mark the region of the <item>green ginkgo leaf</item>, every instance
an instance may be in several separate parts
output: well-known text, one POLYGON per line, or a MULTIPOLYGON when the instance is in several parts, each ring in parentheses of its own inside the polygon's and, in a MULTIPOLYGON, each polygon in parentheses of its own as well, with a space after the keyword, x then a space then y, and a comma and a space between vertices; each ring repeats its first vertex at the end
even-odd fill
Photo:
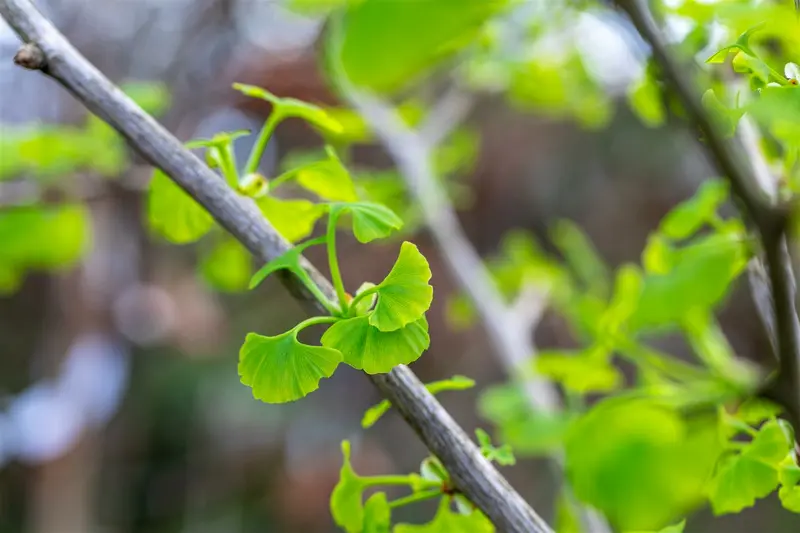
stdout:
POLYGON ((202 237, 212 228, 214 221, 207 211, 160 170, 155 170, 149 187, 147 211, 149 224, 152 229, 169 241, 178 244, 190 243, 196 241, 202 237))
POLYGON ((582 352, 572 353, 565 351, 542 351, 535 361, 535 370, 540 374, 560 383, 568 390, 582 394, 593 392, 607 392, 617 388, 623 383, 622 374, 613 365, 604 354, 599 354, 591 348, 582 352))
POLYGON ((391 510, 388 503, 385 492, 375 492, 367 501, 364 508, 364 514, 363 533, 389 533, 391 525, 391 510))
POLYGON ((495 529, 490 520, 478 510, 473 511, 471 514, 467 515, 456 513, 451 510, 448 498, 442 498, 438 511, 433 521, 422 525, 399 524, 394 528, 394 533, 450 533, 454 532, 463 533, 494 533, 495 529))
POLYGON ((378 299, 373 310, 369 315, 369 323, 382 331, 392 331, 418 320, 430 307, 433 297, 433 289, 429 282, 432 275, 428 262, 415 245, 405 241, 401 246, 399 255, 392 269, 386 277, 375 289, 378 295, 378 299))
POLYGON ((236 83, 232 87, 248 96, 264 100, 270 102, 274 107, 273 112, 283 117, 296 117, 305 120, 314 126, 328 132, 337 133, 341 133, 343 129, 342 125, 332 117, 324 110, 314 105, 292 98, 281 98, 262 88, 250 85, 236 83))
POLYGON ((342 527, 349 533, 361 533, 364 522, 364 509, 362 501, 362 494, 367 485, 363 479, 355 473, 352 467, 350 457, 351 453, 349 441, 343 441, 341 446, 343 457, 343 462, 340 472, 340 478, 331 495, 330 502, 330 507, 332 515, 336 524, 342 527))
POLYGON ((252 259, 250 253, 237 241, 233 239, 225 239, 215 245, 211 252, 202 259, 200 269, 204 279, 213 287, 219 290, 233 292, 245 289, 252 271, 252 259))
POLYGON ((269 262, 257 271, 250 280, 249 288, 253 289, 271 274, 279 270, 285 269, 293 272, 302 278, 304 270, 300 264, 300 259, 303 252, 308 248, 314 245, 324 244, 327 240, 324 236, 298 244, 278 257, 269 262))
POLYGON ((272 185, 273 189, 283 182, 294 179, 305 189, 326 200, 338 202, 356 202, 358 198, 355 186, 349 172, 344 166, 332 148, 329 145, 326 149, 326 159, 309 161, 289 170, 274 180, 272 185))
POLYGON ((326 331, 321 340, 322 345, 340 351, 346 364, 370 374, 387 373, 400 364, 408 364, 419 358, 429 345, 428 323, 424 317, 399 329, 392 331, 382 331, 370 324, 368 316, 362 316, 337 322, 326 331))
POLYGON ((403 226, 403 221, 390 209, 380 204, 361 202, 337 203, 331 204, 331 223, 335 223, 341 214, 347 212, 351 213, 353 232, 357 240, 362 243, 367 243, 377 239, 386 237, 403 226))
POLYGON ((779 485, 779 466, 790 452, 792 447, 790 433, 779 420, 771 420, 763 425, 753 439, 740 453, 726 457, 717 468, 717 472, 711 483, 709 497, 714 514, 735 513, 753 505, 755 501, 768 495, 779 485))
POLYGON ((336 350, 327 347, 303 345, 297 338, 298 329, 296 328, 277 336, 269 337, 253 333, 248 334, 239 354, 239 374, 243 384, 251 387, 255 398, 268 403, 286 403, 302 398, 319 387, 320 380, 331 376, 342 359, 342 354, 336 350))
POLYGON ((268 195, 257 199, 257 204, 266 218, 285 239, 293 243, 306 237, 312 233, 316 221, 324 214, 326 207, 306 200, 282 200, 268 195))

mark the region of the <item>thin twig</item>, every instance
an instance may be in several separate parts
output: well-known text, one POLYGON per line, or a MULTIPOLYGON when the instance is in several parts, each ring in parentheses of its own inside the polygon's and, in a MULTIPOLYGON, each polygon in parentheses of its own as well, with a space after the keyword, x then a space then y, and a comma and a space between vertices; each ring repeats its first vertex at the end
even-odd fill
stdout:
MULTIPOLYGON (((745 216, 756 228, 765 252, 772 304, 779 369, 778 377, 768 385, 765 395, 781 403, 787 412, 787 417, 796 430, 800 430, 800 324, 795 307, 794 279, 786 242, 786 234, 789 215, 787 207, 779 204, 770 195, 755 172, 759 168, 746 160, 744 147, 724 138, 703 108, 700 97, 687 74, 690 70, 679 64, 671 55, 644 0, 617 0, 617 4, 626 11, 642 37, 651 46, 653 55, 667 81, 676 93, 692 122, 705 136, 704 147, 717 168, 729 181, 734 194, 743 206, 745 216)), ((763 308, 763 293, 756 305, 763 308)))
MULTIPOLYGON (((279 256, 289 249, 289 245, 261 215, 252 202, 236 194, 207 166, 88 62, 44 16, 27 0, 0 0, 0 13, 25 43, 34 44, 41 49, 47 61, 47 74, 67 88, 78 100, 120 132, 143 157, 166 172, 176 183, 199 203, 227 230, 260 260, 266 262, 279 256)), ((484 512, 501 532, 518 533, 548 533, 552 530, 482 455, 480 451, 447 412, 408 368, 401 365, 388 374, 370 377, 384 395, 400 412, 421 438, 431 452, 440 459, 450 474, 456 488, 467 496, 480 510, 484 512)), ((293 276, 285 275, 282 279, 287 287, 315 313, 325 313, 325 309, 315 301, 293 276)), ((333 290, 329 282, 306 261, 303 266, 325 294, 332 296, 333 290)))

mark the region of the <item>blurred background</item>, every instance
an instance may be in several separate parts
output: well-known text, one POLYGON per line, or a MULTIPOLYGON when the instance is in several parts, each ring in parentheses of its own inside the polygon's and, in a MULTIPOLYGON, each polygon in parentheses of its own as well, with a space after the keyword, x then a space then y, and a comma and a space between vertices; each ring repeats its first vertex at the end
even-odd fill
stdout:
MULTIPOLYGON (((144 194, 152 169, 132 153, 110 165, 113 180, 89 171, 62 172, 54 160, 48 169, 61 186, 44 186, 21 171, 6 171, 0 184, 0 210, 35 201, 63 204, 76 195, 88 199, 90 232, 80 262, 53 272, 27 271, 23 277, 0 272, 6 295, 0 298, 0 533, 89 533, 325 533, 335 531, 327 502, 341 463, 340 440, 354 442, 356 471, 366 474, 413 472, 427 452, 398 415, 391 413, 370 430, 360 429, 361 414, 380 399, 367 378, 345 367, 307 398, 288 405, 266 405, 254 400, 237 376, 237 353, 246 332, 279 333, 294 325, 305 313, 274 278, 253 291, 223 290, 226 280, 197 266, 212 245, 174 246, 150 234, 144 218, 144 194)), ((496 73, 474 64, 476 79, 488 86, 465 122, 475 147, 457 155, 456 181, 464 194, 458 215, 471 241, 483 256, 496 252, 503 235, 514 228, 529 230, 548 249, 548 229, 559 219, 570 219, 582 227, 609 266, 638 260, 648 234, 671 207, 691 195, 711 171, 687 129, 669 115, 657 128, 646 125, 631 109, 628 88, 643 72, 645 50, 625 20, 599 4, 530 1, 521 10, 526 25, 552 28, 533 40, 532 51, 562 46, 581 66, 575 78, 551 80, 543 69, 514 81, 508 97, 490 91, 496 73), (568 95, 575 86, 585 89, 577 100, 568 95)), ((180 140, 209 136, 221 130, 258 129, 270 109, 231 90, 233 81, 259 85, 275 93, 325 105, 340 105, 328 87, 317 56, 322 18, 298 13, 279 0, 39 0, 38 4, 86 57, 115 82, 160 82, 169 96, 160 119, 180 140)), ((440 400, 466 430, 489 426, 475 410, 479 391, 507 379, 480 326, 454 329, 447 317, 446 304, 456 287, 428 233, 421 227, 411 236, 431 262, 436 299, 429 315, 432 348, 412 367, 424 382, 462 374, 476 379, 476 389, 442 394, 440 400)), ((0 137, 8 140, 31 127, 84 127, 86 110, 50 78, 14 67, 11 60, 19 44, 13 32, 0 22, 0 137)), ((691 518, 687 532, 798 532, 800 519, 782 510, 773 496, 741 514, 715 519, 706 510, 691 518)), ((721 314, 722 325, 738 355, 760 361, 769 360, 769 347, 744 286, 731 296, 721 314)), ((504 471, 512 483, 549 521, 556 492, 551 470, 543 460, 524 458, 504 471)), ((366 247, 346 239, 342 247, 345 282, 379 281, 395 259, 396 243, 366 247)), ((300 122, 286 122, 270 144, 260 172, 274 176, 286 155, 320 147, 317 135, 300 122)), ((553 313, 545 313, 534 338, 539 347, 569 347, 573 341, 565 324, 553 313)), ((353 160, 379 168, 391 169, 391 160, 377 147, 355 151, 353 160)), ((27 145, 28 155, 46 166, 57 131, 47 140, 27 145)), ((431 516, 433 505, 401 512, 401 518, 422 521, 431 516)), ((661 347, 679 355, 689 350, 679 339, 664 339, 661 347)), ((235 148, 242 161, 253 141, 245 137, 235 148)), ((679 20, 670 25, 676 42, 686 37, 679 20)), ((120 148, 92 146, 89 158, 120 148)), ((309 258, 323 269, 325 256, 312 253, 309 258)), ((14 157, 8 142, 0 160, 14 157)), ((33 232, 27 239, 54 238, 33 232)), ((509 50, 517 43, 509 32, 509 50)))

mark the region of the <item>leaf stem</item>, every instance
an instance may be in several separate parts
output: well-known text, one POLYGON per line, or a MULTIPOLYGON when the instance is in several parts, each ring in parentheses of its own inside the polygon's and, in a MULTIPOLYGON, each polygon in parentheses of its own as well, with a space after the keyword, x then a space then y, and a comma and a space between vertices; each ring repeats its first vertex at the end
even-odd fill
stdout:
POLYGON ((321 290, 317 284, 313 282, 308 273, 303 268, 297 268, 292 270, 309 291, 326 309, 332 316, 328 318, 334 318, 341 313, 340 309, 332 302, 327 297, 321 290))
POLYGON ((387 485, 401 485, 408 486, 417 485, 428 489, 435 488, 440 489, 443 482, 421 479, 415 476, 405 475, 386 475, 384 476, 373 476, 362 478, 362 479, 368 486, 387 485))
POLYGON ((218 147, 217 149, 220 156, 221 167, 222 173, 228 183, 232 187, 236 187, 239 183, 239 177, 235 162, 235 158, 231 143, 226 143, 224 147, 218 147))
POLYGON ((331 271, 331 276, 339 301, 341 315, 346 316, 348 309, 348 305, 344 286, 339 267, 336 246, 336 224, 338 220, 338 213, 332 210, 329 217, 327 232, 327 247, 330 271, 331 271))
POLYGON ((350 317, 351 311, 355 309, 357 304, 363 299, 369 296, 378 292, 380 287, 376 285, 377 286, 371 287, 356 295, 350 303, 349 307, 347 309, 347 313, 350 317))
POLYGON ((244 176, 256 172, 261 159, 274 130, 280 121, 284 118, 282 114, 274 109, 266 121, 250 154, 244 170, 244 176))
POLYGON ((393 509, 403 506, 423 501, 441 496, 443 494, 440 487, 439 489, 415 493, 392 501, 388 503, 389 507, 393 509))
POLYGON ((338 317, 330 316, 320 316, 316 317, 313 317, 305 320, 296 325, 293 329, 296 333, 304 329, 314 325, 333 323, 340 319, 338 317))

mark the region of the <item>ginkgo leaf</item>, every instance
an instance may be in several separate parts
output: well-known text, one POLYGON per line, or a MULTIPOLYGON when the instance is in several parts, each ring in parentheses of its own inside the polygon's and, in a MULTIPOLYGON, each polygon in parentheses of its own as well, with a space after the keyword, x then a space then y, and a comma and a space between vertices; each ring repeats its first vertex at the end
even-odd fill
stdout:
POLYGON ((291 179, 296 179, 301 186, 325 200, 340 202, 356 202, 359 198, 349 171, 343 165, 333 149, 329 145, 326 149, 326 159, 307 162, 288 171, 274 180, 273 187, 282 182, 291 179))
POLYGON ((478 510, 473 511, 470 515, 465 515, 453 512, 450 507, 448 498, 442 498, 438 511, 435 517, 431 522, 421 525, 399 524, 394 528, 394 533, 451 533, 455 532, 462 533, 494 533, 495 529, 490 520, 478 510))
POLYGON ((392 269, 386 277, 376 288, 378 299, 373 310, 369 315, 369 323, 383 331, 393 331, 417 320, 429 309, 433 298, 433 289, 429 282, 432 275, 428 262, 415 245, 405 241, 401 246, 400 253, 392 269))
POLYGON ((330 206, 332 223, 336 221, 342 213, 349 212, 352 217, 352 224, 353 232, 357 240, 362 243, 367 243, 377 239, 386 237, 403 226, 403 221, 390 209, 380 204, 361 202, 335 203, 330 206))
POLYGON ((349 441, 343 441, 341 445, 343 457, 343 462, 340 472, 340 478, 331 495, 330 502, 330 507, 332 515, 336 524, 342 527, 349 533, 361 533, 364 522, 364 509, 362 501, 362 494, 367 485, 363 479, 354 472, 350 459, 351 453, 349 441))
POLYGON ((622 375, 606 358, 595 353, 590 349, 584 352, 572 353, 564 351, 542 351, 535 361, 535 370, 542 375, 546 376, 560 383, 568 390, 582 394, 592 392, 607 392, 618 388, 622 383, 622 375))
POLYGON ((363 533, 389 533, 391 525, 391 510, 388 503, 385 492, 376 492, 367 501, 364 507, 364 512, 363 533))
POLYGON ((148 204, 147 208, 149 225, 156 232, 171 242, 178 244, 183 244, 196 241, 205 235, 210 230, 214 223, 213 219, 209 213, 160 170, 156 170, 150 183, 148 195, 148 204))
POLYGON ((314 245, 324 244, 327 240, 324 236, 298 244, 278 257, 269 262, 257 271, 250 280, 249 288, 252 289, 259 285, 267 277, 278 270, 285 269, 292 271, 298 274, 303 270, 300 264, 300 259, 303 252, 308 248, 314 245))
POLYGON ((316 222, 325 212, 325 206, 313 203, 307 200, 282 200, 268 195, 257 199, 257 204, 266 218, 283 237, 290 242, 296 242, 310 235, 316 222))
POLYGON ((714 514, 736 513, 747 507, 754 505, 756 500, 765 497, 775 489, 779 482, 779 466, 791 450, 792 444, 789 433, 778 420, 771 420, 763 425, 753 439, 740 453, 726 457, 717 468, 717 472, 711 483, 709 497, 714 514))
POLYGON ((215 245, 211 252, 202 259, 200 266, 200 270, 205 280, 216 289, 224 291, 239 291, 247 287, 252 270, 252 259, 250 253, 237 241, 233 239, 225 239, 215 245))
POLYGON ((400 364, 408 364, 419 358, 429 345, 428 323, 424 317, 399 329, 392 331, 382 331, 370 324, 368 315, 335 322, 324 334, 321 340, 322 345, 340 351, 346 364, 370 374, 387 373, 400 364))
POLYGON ((265 89, 250 85, 236 83, 232 87, 248 96, 268 101, 274 106, 273 113, 276 113, 283 117, 295 117, 304 119, 312 125, 329 132, 336 133, 341 133, 343 129, 342 125, 332 117, 323 109, 311 104, 292 98, 281 98, 276 96, 265 89))
POLYGON ((342 359, 342 354, 332 348, 302 344, 297 338, 297 328, 277 336, 270 337, 249 333, 240 351, 239 362, 239 373, 242 383, 252 388, 254 397, 268 403, 282 403, 294 401, 303 397, 318 388, 320 380, 331 376, 342 359))

